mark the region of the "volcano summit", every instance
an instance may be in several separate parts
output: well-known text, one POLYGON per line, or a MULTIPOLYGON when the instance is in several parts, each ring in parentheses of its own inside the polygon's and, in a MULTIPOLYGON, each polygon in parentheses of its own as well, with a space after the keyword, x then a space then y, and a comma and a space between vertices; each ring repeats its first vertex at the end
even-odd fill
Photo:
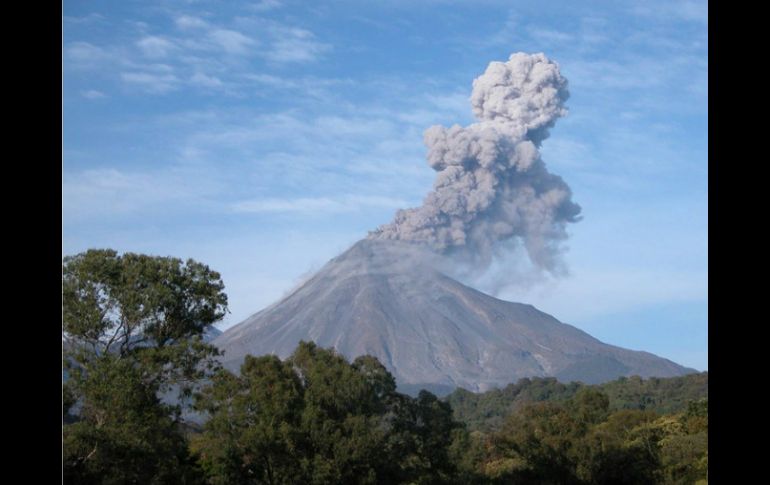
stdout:
POLYGON ((541 54, 514 53, 507 62, 493 62, 474 82, 470 100, 477 122, 465 127, 432 126, 424 132, 428 163, 437 173, 433 188, 419 207, 399 210, 391 222, 381 226, 326 265, 318 273, 281 300, 226 331, 213 342, 225 351, 224 364, 235 371, 246 354, 289 356, 301 339, 332 348, 351 359, 367 353, 379 358, 406 391, 424 387, 439 392, 458 386, 477 391, 511 383, 522 377, 545 376, 596 383, 627 375, 668 377, 693 371, 651 354, 611 346, 528 305, 500 300, 466 286, 449 276, 452 265, 484 271, 509 248, 521 246, 534 269, 556 275, 564 273, 561 242, 567 238, 567 224, 579 221, 581 207, 572 201, 572 190, 560 176, 549 172, 538 150, 558 118, 568 113, 564 105, 570 93, 557 65, 541 54))
POLYGON ((695 371, 649 353, 629 350, 605 344, 576 328, 563 323, 529 305, 500 300, 466 286, 427 264, 412 246, 392 241, 362 240, 341 255, 331 260, 315 275, 284 298, 223 333, 212 342, 225 351, 224 365, 233 370, 237 370, 245 355, 275 354, 282 358, 288 357, 300 340, 313 341, 323 347, 332 347, 350 359, 366 353, 377 357, 395 377, 402 389, 430 388, 452 390, 456 385, 476 392, 505 385, 522 377, 553 376, 563 381, 578 380, 588 383, 597 383, 629 375, 668 377, 695 371))

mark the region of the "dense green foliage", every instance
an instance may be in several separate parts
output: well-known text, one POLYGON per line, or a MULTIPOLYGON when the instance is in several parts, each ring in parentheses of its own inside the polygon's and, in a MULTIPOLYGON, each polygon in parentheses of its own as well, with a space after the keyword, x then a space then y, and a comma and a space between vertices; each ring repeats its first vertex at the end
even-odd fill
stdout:
POLYGON ((198 406, 210 415, 202 434, 192 440, 210 484, 259 484, 410 483, 447 483, 454 474, 454 468, 447 456, 453 433, 459 426, 452 418, 451 407, 424 390, 416 399, 397 393, 394 379, 375 358, 368 356, 359 357, 351 364, 333 351, 302 342, 289 359, 283 362, 273 356, 247 357, 238 376, 223 370, 199 396, 198 406))
POLYGON ((64 477, 66 483, 112 484, 135 483, 161 484, 182 483, 195 483, 196 465, 188 453, 187 446, 174 418, 174 409, 159 402, 153 387, 145 385, 140 368, 109 353, 98 362, 89 366, 88 376, 74 386, 81 393, 82 405, 78 420, 63 429, 64 449, 64 477))
POLYGON ((633 409, 653 411, 657 413, 674 413, 684 411, 690 402, 708 398, 708 373, 704 372, 677 377, 641 379, 639 376, 625 377, 599 385, 587 385, 575 382, 567 384, 560 383, 554 378, 525 378, 503 388, 476 394, 463 389, 458 389, 446 397, 454 412, 455 419, 464 423, 472 430, 489 431, 501 429, 506 416, 528 404, 538 402, 563 403, 574 396, 582 389, 587 388, 599 390, 609 398, 609 410, 633 409))
POLYGON ((562 402, 539 402, 523 405, 506 418, 500 430, 489 433, 471 432, 464 439, 465 456, 458 459, 459 472, 467 483, 502 484, 683 484, 707 483, 708 467, 708 445, 707 400, 692 402, 686 411, 677 414, 661 415, 649 410, 627 409, 610 412, 608 396, 597 389, 586 387, 578 391, 574 397, 562 402))
POLYGON ((90 250, 63 260, 63 361, 66 380, 63 386, 63 472, 66 483, 110 484, 139 483, 153 484, 196 483, 200 474, 180 428, 181 405, 170 406, 161 402, 158 396, 173 389, 178 390, 182 403, 198 382, 216 368, 217 349, 200 340, 203 329, 224 315, 227 301, 219 274, 198 262, 133 254, 118 255, 113 250, 90 250))
POLYGON ((686 410, 692 401, 696 401, 708 398, 708 372, 702 372, 688 375, 669 378, 656 378, 642 379, 637 376, 623 377, 598 386, 600 390, 609 396, 612 409, 643 409, 650 410, 660 413, 677 413, 686 410))
POLYGON ((224 315, 227 301, 219 275, 199 262, 92 250, 63 260, 63 471, 65 483, 90 484, 535 484, 707 484, 708 466, 708 373, 665 379, 624 378, 598 386, 559 383, 554 379, 523 379, 502 389, 479 394, 458 390, 442 401, 426 390, 413 397, 397 392, 394 378, 376 358, 362 355, 351 363, 333 351, 303 341, 285 362, 274 356, 246 357, 238 375, 221 368, 216 362, 217 350, 200 339, 204 328, 224 315), (181 420, 182 407, 194 396, 194 407, 207 418, 203 427, 181 420), (178 405, 165 404, 157 397, 178 390, 178 405))

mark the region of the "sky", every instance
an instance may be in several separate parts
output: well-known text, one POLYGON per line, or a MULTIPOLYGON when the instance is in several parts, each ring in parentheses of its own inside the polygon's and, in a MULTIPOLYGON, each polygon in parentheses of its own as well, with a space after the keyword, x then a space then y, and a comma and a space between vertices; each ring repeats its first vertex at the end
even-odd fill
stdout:
POLYGON ((569 85, 568 115, 558 121, 540 150, 548 169, 568 182, 584 218, 569 227, 568 251, 563 255, 569 274, 526 285, 498 281, 481 288, 503 299, 528 303, 610 344, 651 352, 702 371, 708 369, 708 10, 706 1, 598 1, 394 0, 129 1, 63 1, 62 256, 95 248, 197 259, 222 274, 231 312, 218 327, 226 329, 280 298, 304 278, 378 226, 389 222, 397 209, 418 206, 432 186, 435 173, 426 163, 423 133, 430 126, 474 123, 469 99, 473 82, 492 61, 506 61, 512 52, 543 53, 558 64, 569 85))

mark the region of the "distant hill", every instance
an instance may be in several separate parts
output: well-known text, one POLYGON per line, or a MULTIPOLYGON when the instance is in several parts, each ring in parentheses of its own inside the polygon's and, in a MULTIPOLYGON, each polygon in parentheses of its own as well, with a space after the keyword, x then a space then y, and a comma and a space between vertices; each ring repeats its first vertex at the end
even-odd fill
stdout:
POLYGON ((609 395, 610 410, 631 409, 644 409, 654 411, 660 414, 667 414, 685 411, 689 402, 708 398, 708 371, 679 377, 642 379, 637 376, 628 378, 624 377, 599 385, 591 385, 575 382, 564 384, 553 378, 542 378, 522 379, 501 389, 497 389, 481 393, 473 393, 464 389, 458 389, 444 398, 452 407, 455 419, 464 423, 472 430, 491 431, 499 428, 506 416, 528 403, 548 401, 563 402, 573 397, 581 387, 593 387, 609 395))
POLYGON ((408 392, 426 388, 443 395, 458 387, 482 392, 526 377, 554 377, 563 382, 576 381, 600 383, 622 376, 667 377, 697 372, 650 353, 625 349, 603 343, 584 332, 526 304, 503 301, 464 285, 428 264, 413 246, 391 241, 362 240, 328 263, 311 278, 284 298, 224 332, 212 342, 226 352, 222 363, 236 372, 246 355, 276 354, 281 358, 287 358, 301 340, 312 341, 323 347, 332 347, 349 359, 366 354, 376 356, 395 377, 401 391, 408 392))

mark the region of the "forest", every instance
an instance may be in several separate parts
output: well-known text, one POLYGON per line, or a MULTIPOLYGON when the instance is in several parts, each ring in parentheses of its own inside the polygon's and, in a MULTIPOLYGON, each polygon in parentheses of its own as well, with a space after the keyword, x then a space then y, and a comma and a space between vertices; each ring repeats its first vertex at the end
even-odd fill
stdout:
POLYGON ((399 392, 392 374, 373 356, 359 356, 351 362, 334 351, 303 341, 285 361, 273 356, 247 356, 237 374, 218 365, 219 351, 200 337, 207 326, 221 319, 228 305, 220 275, 199 262, 103 250, 94 250, 64 258, 62 270, 63 308, 63 483, 84 484, 587 484, 681 484, 708 483, 708 373, 665 379, 628 377, 600 385, 561 382, 547 378, 523 379, 502 389, 476 394, 459 389, 442 400, 426 390, 413 397, 399 392), (185 418, 192 413, 202 417, 202 426, 185 418))

